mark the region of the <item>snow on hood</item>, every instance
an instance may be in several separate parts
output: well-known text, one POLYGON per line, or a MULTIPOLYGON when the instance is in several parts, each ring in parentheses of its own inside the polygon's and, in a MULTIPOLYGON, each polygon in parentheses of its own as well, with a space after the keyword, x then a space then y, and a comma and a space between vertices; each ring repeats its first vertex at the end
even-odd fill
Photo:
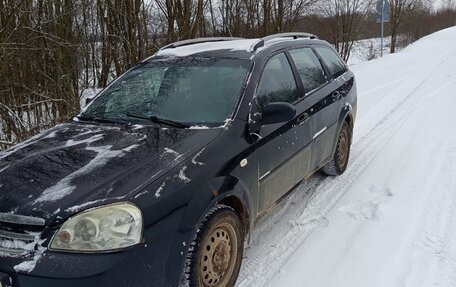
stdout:
MULTIPOLYGON (((91 202, 99 202, 111 199, 128 199, 146 185, 156 180, 159 176, 202 148, 220 133, 220 129, 195 130, 185 129, 163 129, 152 127, 115 127, 78 123, 70 123, 58 126, 30 140, 0 154, 0 211, 47 218, 56 217, 61 210, 70 213, 75 211, 75 206, 84 206, 91 202)), ((182 179, 186 178, 183 170, 182 179)))

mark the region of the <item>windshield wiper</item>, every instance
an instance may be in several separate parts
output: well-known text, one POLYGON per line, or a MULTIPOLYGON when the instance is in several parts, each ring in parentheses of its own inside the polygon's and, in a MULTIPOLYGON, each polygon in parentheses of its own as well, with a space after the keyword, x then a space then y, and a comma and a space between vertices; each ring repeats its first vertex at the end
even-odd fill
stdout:
POLYGON ((79 120, 92 122, 107 123, 125 124, 125 121, 113 119, 108 118, 104 118, 93 116, 85 116, 79 115, 75 117, 79 119, 79 120))
POLYGON ((167 119, 160 118, 156 116, 149 116, 141 114, 130 113, 126 113, 127 116, 133 118, 137 118, 147 120, 161 125, 162 124, 178 128, 188 128, 189 126, 190 125, 186 124, 180 122, 167 119))

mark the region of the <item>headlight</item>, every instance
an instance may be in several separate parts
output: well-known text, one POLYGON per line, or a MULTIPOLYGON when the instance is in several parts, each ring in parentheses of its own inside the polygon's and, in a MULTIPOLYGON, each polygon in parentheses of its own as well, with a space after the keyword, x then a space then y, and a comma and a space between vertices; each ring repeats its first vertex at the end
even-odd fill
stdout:
POLYGON ((54 250, 80 252, 100 252, 113 251, 135 245, 141 242, 143 225, 141 212, 135 205, 128 203, 118 203, 92 209, 80 213, 68 219, 54 236, 51 242, 49 249, 54 250))

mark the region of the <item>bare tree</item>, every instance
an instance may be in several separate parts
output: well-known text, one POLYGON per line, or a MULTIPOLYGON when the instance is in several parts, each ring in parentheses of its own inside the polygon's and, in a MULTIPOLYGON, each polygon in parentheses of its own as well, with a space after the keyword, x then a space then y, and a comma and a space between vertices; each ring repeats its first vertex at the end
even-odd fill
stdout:
POLYGON ((391 18, 390 22, 391 36, 391 45, 390 52, 393 53, 396 51, 398 33, 401 26, 407 18, 411 16, 415 12, 418 10, 430 10, 431 1, 427 0, 390 0, 391 8, 391 18))
POLYGON ((345 61, 349 59, 351 50, 354 42, 359 39, 360 33, 360 26, 373 6, 373 1, 369 0, 323 0, 321 8, 324 15, 328 18, 329 24, 326 28, 329 29, 330 39, 335 46, 336 49, 345 61))
MULTIPOLYGON (((170 42, 189 38, 211 36, 259 37, 273 33, 300 30, 316 33, 334 44, 345 60, 349 58, 353 42, 360 39, 363 25, 367 31, 377 24, 365 20, 374 0, 68 0, 0 0, 0 150, 15 144, 59 122, 65 121, 79 111, 79 97, 86 88, 103 88, 112 80, 141 60, 152 54, 160 47, 170 42)), ((416 39, 426 34, 455 24, 456 14, 455 0, 448 0, 440 11, 424 9, 430 0, 392 0, 392 16, 393 52, 396 46, 396 41, 398 33, 411 34, 410 38, 416 39)))
POLYGON ((0 124, 5 132, 1 141, 14 143, 24 139, 37 132, 56 123, 58 117, 62 119, 78 110, 79 106, 77 96, 80 67, 78 60, 79 36, 75 22, 74 12, 75 8, 74 2, 69 0, 57 1, 46 1, 42 0, 30 1, 13 0, 9 1, 1 1, 0 18, 0 76, 2 80, 0 84, 0 124))
POLYGON ((203 36, 206 30, 206 21, 205 17, 206 15, 205 11, 210 4, 209 0, 155 0, 155 3, 161 12, 164 20, 167 24, 167 34, 166 38, 167 42, 203 36))

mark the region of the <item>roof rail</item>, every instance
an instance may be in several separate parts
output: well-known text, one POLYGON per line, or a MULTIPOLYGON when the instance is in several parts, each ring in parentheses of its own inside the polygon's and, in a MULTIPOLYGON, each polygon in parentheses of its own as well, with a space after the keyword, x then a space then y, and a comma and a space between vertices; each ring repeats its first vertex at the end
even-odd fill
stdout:
POLYGON ((240 40, 244 39, 245 38, 229 37, 207 37, 203 38, 198 38, 185 40, 172 43, 165 46, 160 49, 161 50, 162 50, 184 46, 202 43, 213 42, 225 41, 240 40))
POLYGON ((316 35, 308 33, 298 32, 290 32, 286 33, 280 33, 267 36, 261 39, 253 45, 252 46, 251 51, 255 51, 259 48, 264 46, 265 42, 275 39, 280 38, 291 38, 295 39, 302 38, 319 39, 316 35))

